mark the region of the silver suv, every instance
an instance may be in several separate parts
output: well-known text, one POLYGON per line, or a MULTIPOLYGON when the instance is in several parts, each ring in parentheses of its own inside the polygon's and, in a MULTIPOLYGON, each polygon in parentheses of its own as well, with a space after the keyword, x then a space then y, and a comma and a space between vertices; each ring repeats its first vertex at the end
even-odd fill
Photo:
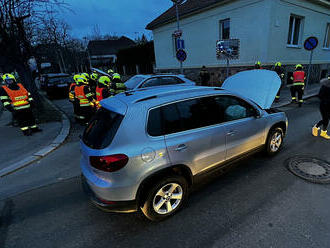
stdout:
POLYGON ((244 156, 263 149, 270 155, 274 155, 280 150, 288 123, 284 113, 269 108, 280 86, 280 80, 276 73, 264 70, 239 73, 227 80, 222 88, 190 86, 167 86, 126 92, 101 102, 102 107, 93 118, 84 132, 81 143, 82 156, 81 163, 83 186, 95 205, 106 211, 129 212, 140 210, 151 220, 161 220, 174 214, 182 207, 197 176, 211 171, 216 168, 221 168, 244 156), (249 97, 243 97, 235 91, 249 97))

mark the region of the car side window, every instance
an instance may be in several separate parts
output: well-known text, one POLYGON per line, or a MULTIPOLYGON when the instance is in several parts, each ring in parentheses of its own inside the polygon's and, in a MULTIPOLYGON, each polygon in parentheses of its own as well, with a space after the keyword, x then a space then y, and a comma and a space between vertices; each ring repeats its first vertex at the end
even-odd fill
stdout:
POLYGON ((222 113, 224 122, 230 121, 237 120, 254 116, 256 111, 255 108, 245 101, 236 97, 230 96, 216 96, 215 100, 219 106, 221 113, 222 113))
POLYGON ((171 85, 185 83, 182 80, 176 77, 172 77, 168 76, 166 77, 162 77, 161 80, 161 85, 171 85))
POLYGON ((169 105, 164 106, 160 109, 162 109, 163 131, 164 136, 165 135, 174 133, 182 131, 180 116, 176 104, 171 104, 169 105))
POLYGON ((143 83, 140 87, 141 88, 143 88, 155 86, 159 86, 161 85, 161 81, 160 78, 156 77, 157 78, 152 78, 143 83))

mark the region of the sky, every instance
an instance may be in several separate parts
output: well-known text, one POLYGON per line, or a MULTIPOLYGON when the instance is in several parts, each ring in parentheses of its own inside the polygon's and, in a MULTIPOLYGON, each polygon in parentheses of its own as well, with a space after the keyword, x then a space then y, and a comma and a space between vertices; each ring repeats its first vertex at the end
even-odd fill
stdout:
POLYGON ((151 32, 146 30, 145 29, 146 25, 165 11, 172 6, 171 0, 67 0, 70 10, 61 10, 59 17, 64 19, 71 27, 72 36, 82 38, 92 33, 93 28, 95 24, 99 25, 100 30, 102 35, 106 34, 119 35, 117 36, 125 35, 132 39, 136 38, 144 33, 149 38, 151 38, 151 32))

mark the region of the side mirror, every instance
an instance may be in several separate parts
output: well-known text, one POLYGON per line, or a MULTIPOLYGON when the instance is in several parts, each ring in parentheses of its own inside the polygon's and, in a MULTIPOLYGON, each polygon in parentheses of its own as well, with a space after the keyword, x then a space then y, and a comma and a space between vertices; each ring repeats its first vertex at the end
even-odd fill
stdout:
POLYGON ((261 114, 256 108, 254 111, 254 117, 257 119, 261 118, 261 114))

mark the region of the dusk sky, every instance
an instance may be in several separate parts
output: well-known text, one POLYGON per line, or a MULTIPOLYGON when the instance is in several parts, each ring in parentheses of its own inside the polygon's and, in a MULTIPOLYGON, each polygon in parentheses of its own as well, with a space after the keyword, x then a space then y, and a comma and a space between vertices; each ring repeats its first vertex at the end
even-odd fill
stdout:
POLYGON ((67 2, 74 13, 70 11, 65 11, 61 16, 71 27, 73 36, 81 38, 91 33, 95 24, 98 24, 100 28, 101 34, 108 34, 125 35, 133 39, 137 37, 137 35, 141 36, 144 32, 149 39, 151 36, 151 32, 145 30, 145 26, 151 21, 169 8, 173 3, 169 0, 68 0, 67 2))

